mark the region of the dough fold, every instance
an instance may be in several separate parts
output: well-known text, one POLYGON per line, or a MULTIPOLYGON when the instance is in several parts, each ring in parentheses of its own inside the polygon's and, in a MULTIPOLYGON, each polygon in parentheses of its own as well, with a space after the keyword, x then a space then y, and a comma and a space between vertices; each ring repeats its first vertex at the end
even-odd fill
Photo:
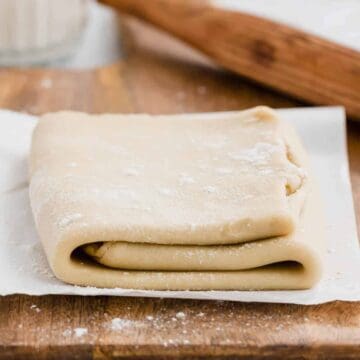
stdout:
POLYGON ((30 157, 30 199, 36 226, 50 265, 55 275, 64 282, 86 286, 163 290, 248 290, 303 289, 311 287, 319 280, 324 249, 323 224, 317 190, 309 173, 307 157, 299 139, 290 125, 280 120, 274 111, 266 107, 259 107, 244 111, 231 113, 187 115, 91 115, 73 112, 47 114, 41 118, 34 132, 30 157))

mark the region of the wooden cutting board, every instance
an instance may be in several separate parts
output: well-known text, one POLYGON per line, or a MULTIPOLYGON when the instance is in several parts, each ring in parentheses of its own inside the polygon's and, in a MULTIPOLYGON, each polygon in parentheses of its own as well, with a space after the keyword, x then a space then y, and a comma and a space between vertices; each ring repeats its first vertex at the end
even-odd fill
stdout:
MULTIPOLYGON (((335 302, 317 306, 306 306, 226 302, 104 297, 56 296, 16 296, 0 297, 0 359, 48 359, 75 358, 79 359, 136 358, 213 358, 272 359, 278 357, 292 359, 335 359, 358 358, 360 353, 360 303, 335 302)), ((134 112, 169 113, 241 109, 260 104, 265 104, 276 107, 287 107, 301 105, 293 101, 247 82, 241 78, 219 70, 199 55, 164 35, 133 20, 127 19, 123 25, 126 60, 102 69, 81 72, 57 70, 0 70, 0 106, 20 111, 29 111, 36 114, 63 109, 72 109, 93 112, 134 112)), ((349 123, 348 134, 352 179, 358 224, 360 215, 360 124, 349 123)))

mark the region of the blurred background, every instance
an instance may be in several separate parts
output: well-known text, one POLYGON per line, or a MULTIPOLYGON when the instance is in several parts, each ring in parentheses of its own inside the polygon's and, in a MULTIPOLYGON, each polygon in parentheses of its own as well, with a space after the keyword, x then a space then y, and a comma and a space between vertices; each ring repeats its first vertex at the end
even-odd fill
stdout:
MULTIPOLYGON (((68 68, 90 68, 112 63, 122 57, 121 44, 121 35, 116 11, 93 0, 0 0, 0 66, 28 66, 37 65, 68 68)), ((212 2, 220 7, 238 11, 242 11, 284 23, 356 50, 360 51, 360 0, 354 0, 216 0, 212 2)))
POLYGON ((66 108, 74 108, 85 111, 121 112, 138 110, 156 113, 227 110, 244 108, 264 104, 274 107, 287 107, 303 105, 343 105, 350 119, 360 119, 360 0, 116 0, 0 0, 0 66, 1 84, 0 101, 2 106, 35 114, 66 108), (139 98, 134 106, 135 92, 139 98))

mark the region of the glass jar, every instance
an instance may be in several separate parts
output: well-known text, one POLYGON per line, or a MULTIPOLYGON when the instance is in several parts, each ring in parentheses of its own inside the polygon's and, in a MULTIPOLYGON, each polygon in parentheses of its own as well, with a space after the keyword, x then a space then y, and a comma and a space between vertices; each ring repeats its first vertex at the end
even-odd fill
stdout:
POLYGON ((88 11, 88 0, 0 0, 0 65, 15 65, 44 64, 56 59, 64 57, 73 50, 80 37, 85 25, 88 11))

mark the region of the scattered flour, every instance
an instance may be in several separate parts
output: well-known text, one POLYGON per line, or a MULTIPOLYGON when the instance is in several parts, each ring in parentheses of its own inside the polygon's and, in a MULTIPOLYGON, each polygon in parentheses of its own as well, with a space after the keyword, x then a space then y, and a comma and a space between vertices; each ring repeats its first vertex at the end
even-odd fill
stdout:
POLYGON ((233 160, 240 160, 245 161, 251 163, 255 165, 259 165, 266 164, 271 157, 275 152, 281 151, 280 144, 275 144, 260 142, 258 142, 255 146, 250 148, 241 150, 242 151, 236 152, 228 153, 228 157, 233 160))
POLYGON ((31 309, 37 312, 38 313, 41 311, 36 304, 32 304, 30 307, 30 309, 31 309))
POLYGON ((78 213, 73 213, 75 214, 70 214, 62 218, 58 223, 59 227, 65 227, 69 225, 77 220, 82 218, 83 216, 82 214, 78 213))
POLYGON ((75 162, 71 162, 66 165, 69 167, 76 167, 79 165, 75 162))
POLYGON ((176 318, 179 319, 184 319, 186 316, 184 312, 179 312, 176 314, 176 318))
POLYGON ((111 321, 110 326, 109 326, 111 330, 118 331, 133 325, 133 321, 125 319, 119 318, 113 318, 111 321))
POLYGON ((67 329, 63 331, 62 335, 66 337, 70 337, 72 333, 72 330, 71 329, 67 329))
POLYGON ((235 171, 233 169, 229 168, 218 168, 214 171, 218 174, 223 175, 231 174, 235 171))
POLYGON ((174 191, 168 188, 164 188, 166 187, 162 188, 160 188, 159 187, 158 192, 163 195, 169 196, 173 195, 174 191))
POLYGON ((186 174, 181 174, 180 179, 179 181, 181 185, 190 184, 195 183, 195 182, 194 178, 186 174))
POLYGON ((138 176, 140 174, 139 170, 135 169, 137 168, 133 168, 129 167, 131 168, 124 169, 123 173, 125 174, 123 175, 130 176, 138 176))
POLYGON ((78 327, 80 328, 75 328, 74 331, 75 336, 77 337, 81 337, 87 334, 88 333, 88 329, 86 328, 82 328, 78 327))
POLYGON ((62 332, 62 335, 65 337, 71 337, 73 333, 76 337, 81 337, 89 333, 87 328, 78 327, 78 328, 71 329, 67 329, 62 332))
POLYGON ((208 193, 212 193, 216 192, 216 187, 212 186, 207 186, 203 188, 205 189, 204 190, 208 192, 208 193))

